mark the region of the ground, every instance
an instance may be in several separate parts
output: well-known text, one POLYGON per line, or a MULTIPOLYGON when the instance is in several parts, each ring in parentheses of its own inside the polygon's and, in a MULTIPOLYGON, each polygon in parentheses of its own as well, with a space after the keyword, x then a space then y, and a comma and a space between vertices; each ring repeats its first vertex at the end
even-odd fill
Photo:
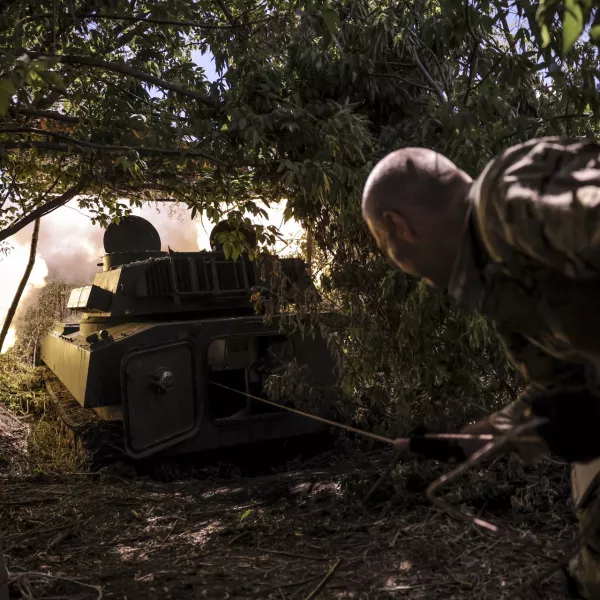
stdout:
MULTIPOLYGON (((391 459, 384 450, 353 452, 336 448, 278 473, 264 474, 274 465, 263 465, 261 474, 249 478, 231 465, 163 475, 141 475, 121 466, 93 475, 66 461, 60 466, 51 445, 53 421, 0 409, 0 451, 3 458, 0 493, 1 538, 10 572, 11 598, 125 599, 226 598, 305 599, 318 598, 442 598, 447 599, 536 597, 534 590, 520 591, 565 554, 577 531, 569 508, 567 466, 548 461, 526 469, 514 461, 499 460, 469 475, 448 497, 454 505, 467 504, 481 515, 515 531, 511 536, 494 535, 454 519, 432 507, 424 496, 427 484, 448 468, 444 465, 401 462, 368 501, 364 498, 391 459), (38 454, 37 458, 23 458, 23 453, 38 454)), ((556 575, 538 589, 540 596, 551 600, 565 597, 560 576, 556 575)))

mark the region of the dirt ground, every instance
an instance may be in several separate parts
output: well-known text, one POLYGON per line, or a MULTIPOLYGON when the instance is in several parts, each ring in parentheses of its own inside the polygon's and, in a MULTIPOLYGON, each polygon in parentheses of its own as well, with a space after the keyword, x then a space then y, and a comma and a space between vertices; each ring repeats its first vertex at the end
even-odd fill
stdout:
MULTIPOLYGON (((520 540, 496 536, 452 519, 430 506, 423 494, 428 483, 447 467, 403 462, 366 504, 363 498, 389 462, 390 454, 376 450, 359 458, 340 451, 329 451, 285 472, 248 477, 208 469, 180 481, 161 481, 123 469, 101 474, 51 472, 52 468, 15 469, 5 460, 0 482, 0 529, 10 574, 11 598, 126 599, 224 598, 307 599, 318 598, 443 598, 448 599, 537 597, 533 592, 517 594, 524 584, 536 578, 565 552, 556 547, 574 539, 575 528, 569 508, 566 467, 549 462, 526 470, 515 462, 498 462, 470 475, 465 484, 449 496, 454 504, 466 503, 483 516, 516 529, 520 540)), ((7 459, 26 451, 25 440, 34 437, 35 427, 4 411, 0 411, 0 448, 7 459)), ((565 598, 559 575, 540 587, 541 598, 565 598)))

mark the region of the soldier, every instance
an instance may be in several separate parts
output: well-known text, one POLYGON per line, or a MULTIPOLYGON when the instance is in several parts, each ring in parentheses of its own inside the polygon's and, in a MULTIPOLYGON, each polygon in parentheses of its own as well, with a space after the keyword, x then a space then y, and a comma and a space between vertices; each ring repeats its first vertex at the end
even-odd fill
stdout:
MULTIPOLYGON (((430 285, 447 288, 453 300, 491 318, 509 357, 523 375, 527 385, 525 392, 510 406, 467 429, 480 432, 503 432, 534 417, 546 417, 547 423, 536 430, 543 442, 536 452, 552 451, 572 463, 573 499, 582 528, 590 519, 591 513, 600 509, 600 224, 600 144, 545 137, 512 147, 490 162, 475 182, 446 158, 430 150, 409 147, 392 153, 379 162, 368 178, 363 195, 363 215, 380 248, 406 273, 423 279, 430 285)), ((599 530, 569 566, 568 580, 572 597, 600 600, 600 534, 599 530)), ((524 455, 523 447, 515 450, 524 455)))

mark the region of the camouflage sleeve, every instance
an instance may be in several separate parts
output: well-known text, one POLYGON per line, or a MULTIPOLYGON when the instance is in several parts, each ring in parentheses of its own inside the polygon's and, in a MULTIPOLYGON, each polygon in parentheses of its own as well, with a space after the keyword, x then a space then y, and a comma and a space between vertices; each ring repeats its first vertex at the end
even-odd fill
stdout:
POLYGON ((550 267, 573 279, 592 279, 600 274, 600 145, 595 143, 549 138, 543 138, 515 146, 490 163, 474 186, 475 212, 484 241, 493 259, 500 262, 520 261, 550 267))
POLYGON ((550 397, 556 394, 589 394, 589 384, 585 365, 570 362, 556 358, 518 333, 498 330, 499 336, 512 363, 527 382, 527 387, 518 399, 503 409, 491 415, 488 420, 494 429, 505 433, 524 419, 524 410, 530 406, 530 400, 541 397, 550 397))
POLYGON ((529 395, 551 395, 566 392, 572 393, 587 390, 589 386, 588 378, 585 365, 564 360, 555 357, 539 346, 529 341, 519 333, 498 331, 499 336, 506 350, 508 357, 527 383, 525 398, 529 395))

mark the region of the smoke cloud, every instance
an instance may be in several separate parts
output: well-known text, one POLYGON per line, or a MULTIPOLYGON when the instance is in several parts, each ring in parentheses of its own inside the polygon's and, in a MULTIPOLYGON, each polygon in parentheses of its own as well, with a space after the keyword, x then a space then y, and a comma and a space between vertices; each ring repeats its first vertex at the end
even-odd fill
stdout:
MULTIPOLYGON (((89 284, 100 269, 98 264, 104 251, 103 246, 104 229, 91 223, 90 216, 79 209, 76 200, 48 215, 42 219, 35 265, 20 304, 20 311, 28 305, 27 296, 32 289, 44 286, 47 281, 62 280, 77 284, 89 284)), ((190 219, 190 213, 186 208, 168 204, 156 205, 145 205, 132 212, 150 221, 160 234, 163 250, 170 248, 175 251, 209 250, 209 236, 212 224, 190 219)), ((0 289, 0 318, 3 323, 28 261, 33 223, 12 237, 9 241, 13 248, 9 255, 0 258, 0 280, 4 283, 0 289)), ((295 240, 301 230, 297 223, 292 220, 283 225, 283 207, 268 210, 269 218, 259 221, 265 225, 273 224, 279 228, 286 241, 277 244, 275 251, 285 253, 296 248, 295 240)), ((4 352, 15 343, 15 333, 12 327, 1 351, 4 352)))

